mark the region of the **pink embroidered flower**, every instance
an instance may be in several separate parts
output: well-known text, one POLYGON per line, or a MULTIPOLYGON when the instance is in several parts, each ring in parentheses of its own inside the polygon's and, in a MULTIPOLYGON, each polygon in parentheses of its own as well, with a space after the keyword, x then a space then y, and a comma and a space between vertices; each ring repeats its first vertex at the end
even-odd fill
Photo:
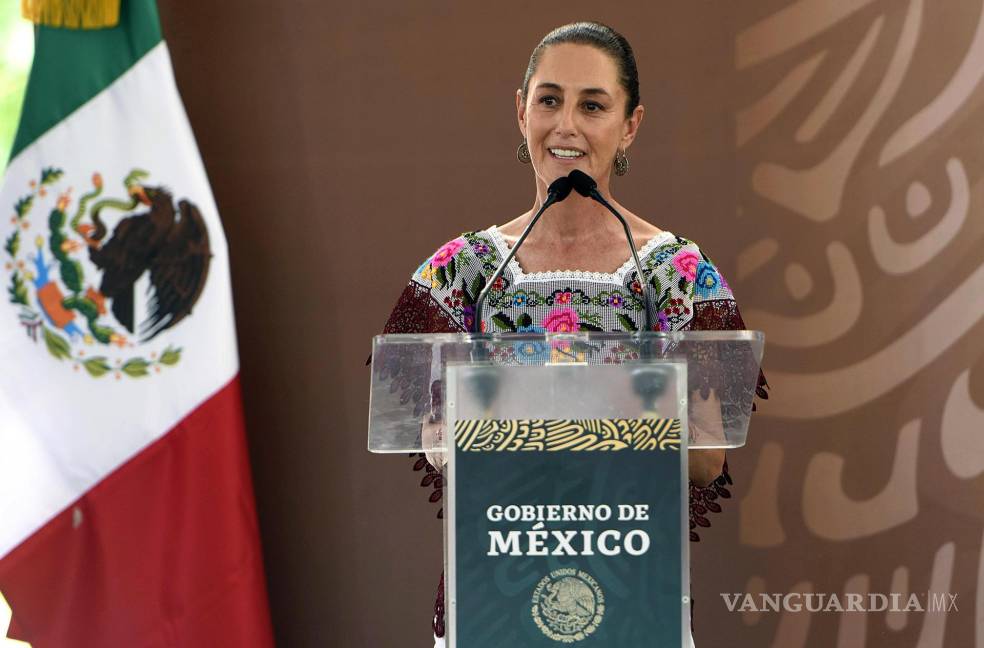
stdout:
POLYGON ((701 260, 700 255, 691 250, 683 249, 673 257, 672 262, 676 270, 689 281, 693 281, 696 276, 696 270, 698 265, 701 260))
POLYGON ((579 318, 577 313, 573 308, 567 307, 553 309, 544 319, 542 324, 545 331, 566 333, 567 332, 576 332, 579 328, 579 318))
POLYGON ((445 267, 458 252, 466 246, 464 239, 459 237, 443 245, 434 255, 431 260, 432 267, 445 267))

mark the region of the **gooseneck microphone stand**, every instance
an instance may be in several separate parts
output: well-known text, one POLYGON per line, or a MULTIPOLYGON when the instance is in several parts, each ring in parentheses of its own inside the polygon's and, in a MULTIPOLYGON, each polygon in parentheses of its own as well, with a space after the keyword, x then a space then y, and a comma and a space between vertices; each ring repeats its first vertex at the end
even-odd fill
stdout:
MULTIPOLYGON (((561 177, 552 182, 548 187, 547 196, 543 204, 523 231, 517 242, 486 283, 475 301, 474 319, 471 334, 480 334, 481 328, 483 306, 495 282, 504 272, 509 262, 514 256, 544 211, 552 205, 565 199, 572 191, 572 181, 567 177, 561 177)), ((499 377, 491 367, 475 368, 472 373, 471 386, 480 402, 487 408, 499 392, 499 377)), ((489 355, 485 340, 473 338, 470 356, 473 363, 487 363, 489 355)))
POLYGON ((575 168, 568 176, 573 183, 573 187, 581 196, 591 198, 604 206, 616 217, 623 227, 637 273, 638 279, 645 303, 645 328, 649 331, 653 331, 653 323, 654 307, 648 285, 629 226, 624 218, 601 194, 597 189, 596 181, 587 174, 575 168))
POLYGON ((552 182, 548 188, 546 200, 523 231, 516 243, 502 262, 491 276, 477 298, 475 304, 474 320, 472 324, 472 333, 479 333, 481 330, 482 312, 484 304, 495 282, 504 272, 509 263, 514 257, 530 232, 546 209, 556 203, 563 201, 570 193, 573 187, 572 181, 569 176, 559 178, 552 182))
MULTIPOLYGON (((569 174, 575 190, 582 196, 591 198, 606 207, 619 221, 623 227, 636 269, 645 305, 645 322, 647 331, 652 331, 655 312, 649 284, 644 273, 630 229, 625 219, 604 197, 597 189, 596 181, 584 172, 576 169, 569 174)), ((655 409, 657 401, 666 389, 668 378, 665 371, 661 368, 643 363, 632 370, 632 382, 634 390, 644 404, 645 409, 651 410, 655 409)), ((656 357, 651 346, 652 341, 644 338, 639 331, 639 356, 641 360, 651 360, 656 357)))

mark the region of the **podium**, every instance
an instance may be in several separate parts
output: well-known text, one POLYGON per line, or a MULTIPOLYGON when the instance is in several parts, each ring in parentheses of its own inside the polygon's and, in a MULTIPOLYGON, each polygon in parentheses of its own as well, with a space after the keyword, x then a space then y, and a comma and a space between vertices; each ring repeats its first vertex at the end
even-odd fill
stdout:
POLYGON ((373 341, 368 450, 380 453, 423 452, 442 469, 445 491, 444 527, 446 638, 447 647, 474 648, 509 646, 689 646, 688 449, 740 447, 745 444, 765 336, 758 331, 696 331, 660 333, 401 334, 376 336, 373 341))

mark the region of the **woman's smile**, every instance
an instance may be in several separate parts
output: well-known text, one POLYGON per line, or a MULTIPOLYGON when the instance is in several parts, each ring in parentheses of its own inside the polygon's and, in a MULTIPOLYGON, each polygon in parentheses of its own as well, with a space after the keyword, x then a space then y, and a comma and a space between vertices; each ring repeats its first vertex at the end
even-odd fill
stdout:
POLYGON ((563 163, 574 163, 586 157, 586 154, 580 149, 568 147, 548 147, 547 150, 552 158, 563 163))

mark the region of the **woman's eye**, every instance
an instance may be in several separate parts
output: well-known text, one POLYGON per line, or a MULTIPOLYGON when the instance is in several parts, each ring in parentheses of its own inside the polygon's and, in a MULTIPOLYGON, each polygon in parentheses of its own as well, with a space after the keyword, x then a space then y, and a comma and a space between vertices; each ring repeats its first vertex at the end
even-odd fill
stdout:
POLYGON ((558 103, 556 98, 552 96, 545 96, 540 98, 540 103, 549 106, 554 106, 558 103))
POLYGON ((601 110, 604 108, 600 104, 593 102, 587 102, 583 105, 588 112, 596 112, 601 110))

